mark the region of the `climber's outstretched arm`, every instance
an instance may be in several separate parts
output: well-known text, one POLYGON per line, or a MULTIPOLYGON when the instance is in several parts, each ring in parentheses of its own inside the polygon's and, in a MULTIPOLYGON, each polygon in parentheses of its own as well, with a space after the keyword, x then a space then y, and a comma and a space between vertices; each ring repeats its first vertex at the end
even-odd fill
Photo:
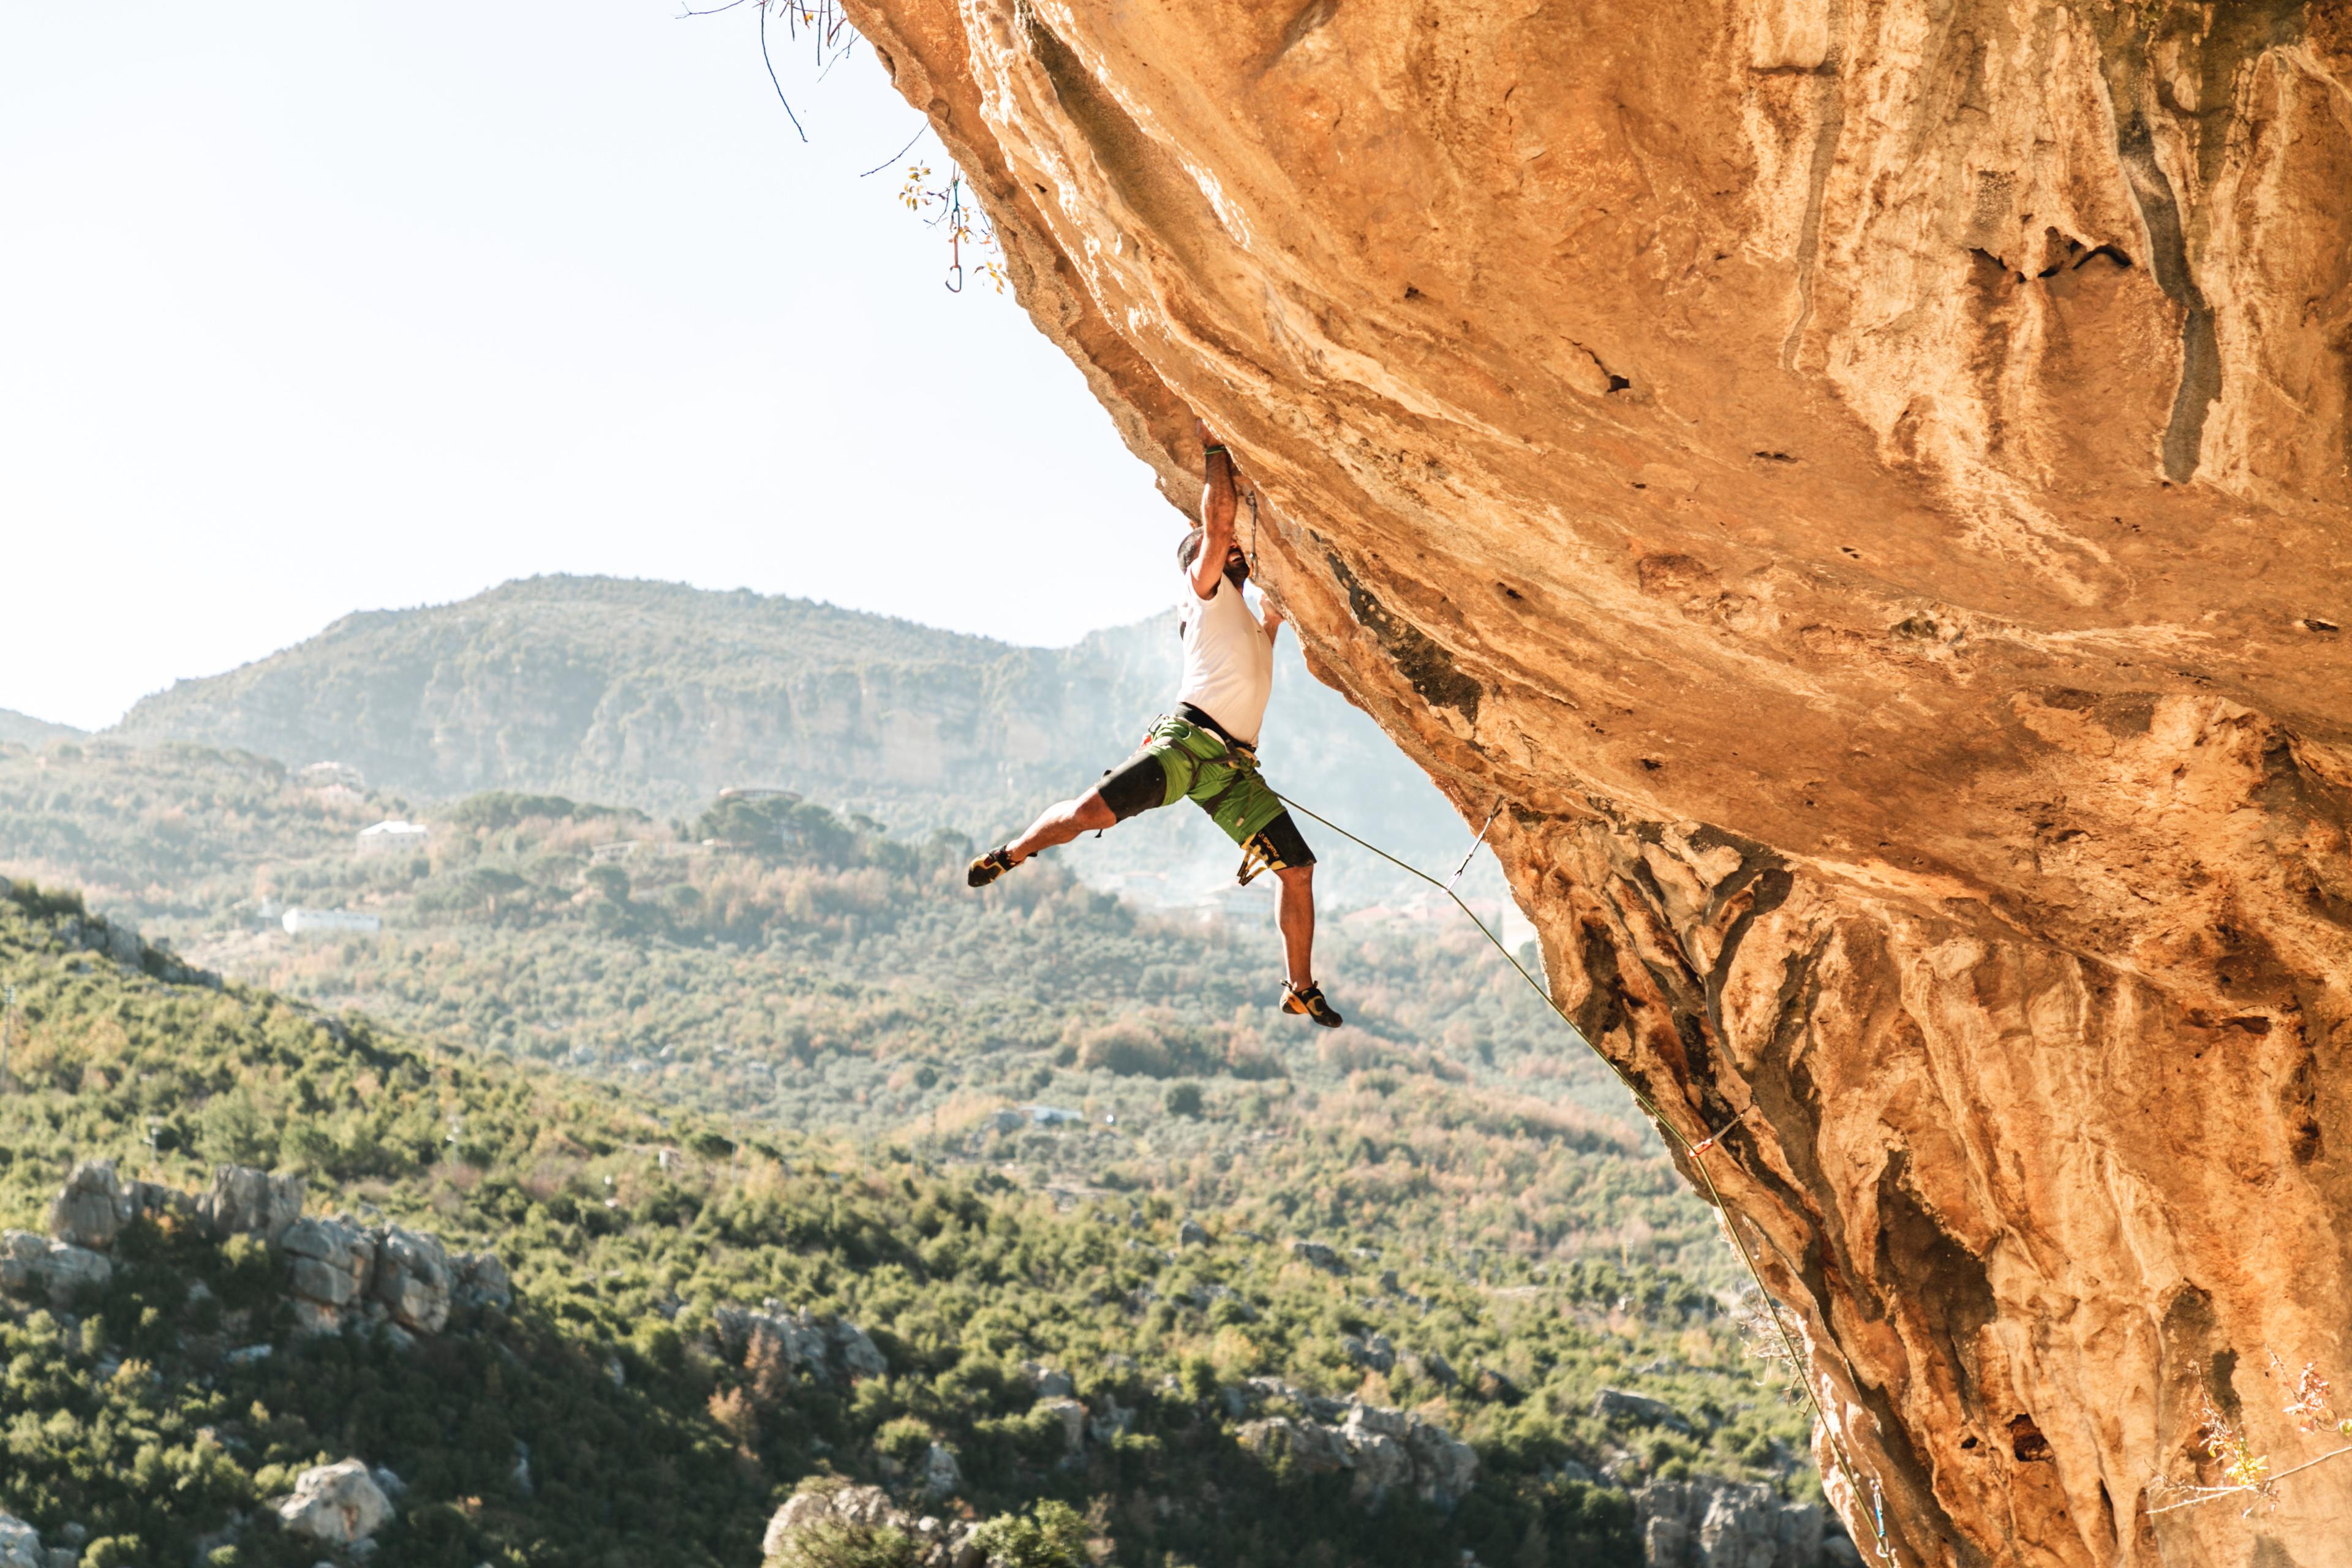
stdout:
POLYGON ((1202 544, 1189 571, 1195 595, 1204 601, 1213 596, 1225 569, 1227 556, 1234 544, 1234 526, 1236 508, 1232 458, 1204 423, 1196 419, 1196 426, 1206 450, 1206 477, 1202 505, 1202 544))

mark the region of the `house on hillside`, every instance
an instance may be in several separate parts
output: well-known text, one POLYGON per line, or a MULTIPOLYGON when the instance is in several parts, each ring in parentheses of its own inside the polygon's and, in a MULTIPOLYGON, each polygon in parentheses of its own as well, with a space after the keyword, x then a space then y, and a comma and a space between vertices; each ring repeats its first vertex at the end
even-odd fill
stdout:
POLYGON ((362 858, 396 853, 406 850, 423 851, 429 838, 429 830, 426 826, 396 819, 388 819, 359 831, 356 837, 356 854, 362 858))
POLYGON ((282 929, 291 935, 374 934, 381 931, 381 917, 368 913, 346 910, 312 910, 295 907, 285 910, 281 919, 282 929))

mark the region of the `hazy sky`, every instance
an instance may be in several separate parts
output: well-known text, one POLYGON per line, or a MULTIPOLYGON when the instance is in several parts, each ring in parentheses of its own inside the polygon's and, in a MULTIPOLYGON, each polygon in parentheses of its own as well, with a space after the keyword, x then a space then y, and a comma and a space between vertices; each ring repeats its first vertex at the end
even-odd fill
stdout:
MULTIPOLYGON (((1058 643, 1162 606, 1178 523, 1065 359, 980 279, 961 299, 944 290, 945 242, 898 203, 903 162, 861 181, 919 129, 862 46, 824 80, 772 23, 778 70, 812 141, 796 138, 761 66, 751 7, 682 20, 679 0, 115 2, 0 7, 0 707, 96 728, 150 689, 268 654, 352 610, 445 601, 533 572, 615 573, 813 596, 1026 642, 1058 643)), ((945 180, 946 162, 928 135, 912 154, 945 180)))

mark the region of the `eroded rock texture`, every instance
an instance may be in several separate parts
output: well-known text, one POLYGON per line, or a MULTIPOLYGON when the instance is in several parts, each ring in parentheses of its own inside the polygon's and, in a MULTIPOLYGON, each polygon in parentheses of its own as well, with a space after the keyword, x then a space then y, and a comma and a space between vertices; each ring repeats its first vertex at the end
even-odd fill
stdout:
MULTIPOLYGON (((2283 1471, 2327 1446, 2296 1428, 2270 1357, 2352 1384, 2346 975, 2351 903, 2347 399, 2352 393, 2352 16, 2341 4, 1521 0, 851 0, 901 90, 935 121, 1003 234, 1022 304, 1072 356, 1176 501, 1197 493, 1187 405, 1226 429, 1263 493, 1254 545, 1318 669, 1376 716, 1473 815, 1508 803, 1496 836, 1562 1001, 1690 1138, 1737 1121, 1706 1163, 1807 1334, 1813 1380, 1904 1563, 2336 1565, 2352 1561, 2352 1458, 2286 1478, 2271 1510, 2226 1503, 2152 1516, 2151 1477, 2218 1479, 2195 1446, 2208 1400, 2283 1471)), ((1837 1486, 1864 1546, 1871 1508, 1837 1486)))

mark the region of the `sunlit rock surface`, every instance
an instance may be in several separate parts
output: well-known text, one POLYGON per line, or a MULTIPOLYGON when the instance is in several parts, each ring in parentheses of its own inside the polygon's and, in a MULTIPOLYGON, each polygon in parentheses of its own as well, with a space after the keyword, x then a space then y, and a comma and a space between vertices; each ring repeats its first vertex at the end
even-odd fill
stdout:
POLYGON ((1252 542, 1321 673, 1356 698, 1476 817, 1507 801, 1496 835, 1564 1005, 1693 1142, 1731 1126, 1706 1163, 1808 1337, 1811 1373, 1864 1495, 1832 1490, 1867 1550, 1874 1485, 1903 1563, 2331 1565, 2352 1562, 2352 1458, 2284 1478, 2274 1496, 2163 1512, 2152 1478, 2220 1483, 2198 1440, 2208 1404, 2281 1473, 2343 1442, 2285 1413, 2304 1365, 2352 1384, 2346 1042, 2352 668, 2346 416, 2352 363, 2352 12, 2322 4, 1454 4, 850 0, 904 94, 930 116, 998 223, 1022 305, 1065 348, 1178 502, 1198 487, 1188 405, 1226 430, 1264 494, 1252 542))

